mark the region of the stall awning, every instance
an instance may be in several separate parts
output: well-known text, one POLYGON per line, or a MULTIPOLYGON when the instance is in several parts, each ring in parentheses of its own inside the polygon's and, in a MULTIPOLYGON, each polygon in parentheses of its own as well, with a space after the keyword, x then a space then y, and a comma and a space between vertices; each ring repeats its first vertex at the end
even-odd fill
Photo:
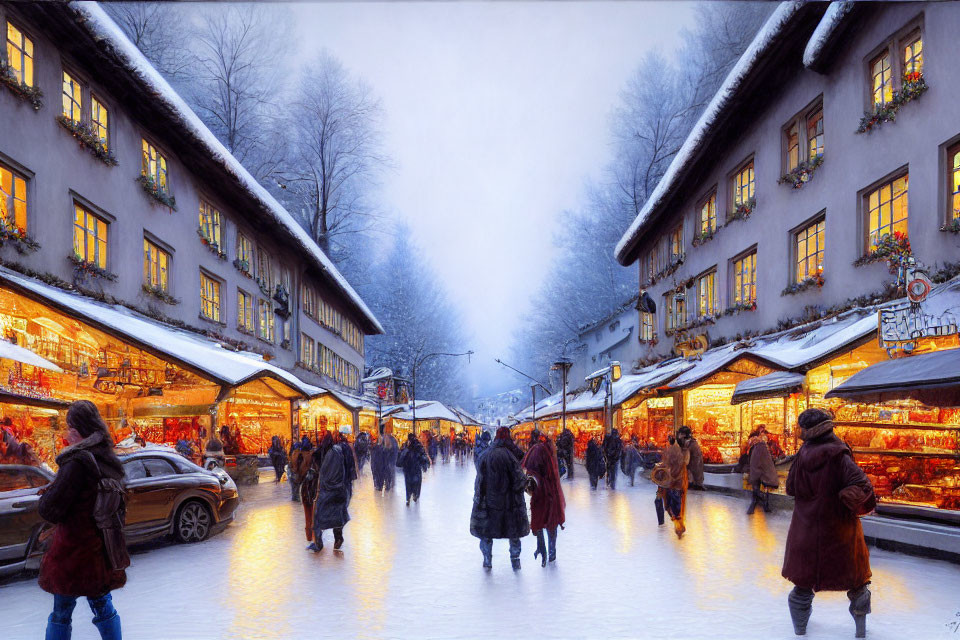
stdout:
MULTIPOLYGON (((416 408, 416 418, 418 422, 421 421, 440 420, 462 424, 461 420, 457 414, 438 401, 417 401, 416 408)), ((408 410, 396 414, 392 417, 399 420, 408 421, 413 421, 413 412, 408 410)))
POLYGON ((748 401, 769 398, 783 397, 801 389, 806 375, 792 372, 775 372, 766 375, 742 381, 737 384, 730 403, 735 405, 748 401))
POLYGON ((874 364, 859 372, 826 394, 826 398, 835 397, 857 400, 861 402, 878 402, 901 399, 914 399, 931 406, 960 406, 960 349, 952 349, 911 356, 907 356, 874 364))

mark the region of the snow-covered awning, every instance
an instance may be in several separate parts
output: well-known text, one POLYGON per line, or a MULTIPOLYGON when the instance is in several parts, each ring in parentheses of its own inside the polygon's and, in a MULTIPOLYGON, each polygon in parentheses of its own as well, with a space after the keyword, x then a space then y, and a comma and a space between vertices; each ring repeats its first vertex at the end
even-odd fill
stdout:
POLYGON ((826 398, 836 397, 857 400, 861 402, 875 402, 911 398, 932 406, 960 406, 960 349, 950 349, 884 361, 866 368, 825 394, 826 398))
POLYGON ((393 373, 391 369, 387 367, 378 367, 373 369, 369 375, 361 380, 362 383, 374 382, 387 379, 393 376, 393 373))
POLYGON ((139 348, 175 363, 221 385, 235 387, 256 379, 275 380, 292 390, 294 395, 313 396, 323 392, 322 388, 306 383, 287 371, 268 363, 258 354, 228 350, 213 340, 160 323, 119 305, 110 305, 36 281, 0 266, 0 287, 13 290, 69 316, 74 317, 139 348))
MULTIPOLYGON (((416 418, 418 421, 441 420, 462 424, 460 417, 454 412, 438 401, 418 401, 416 405, 416 418)), ((409 422, 413 420, 413 412, 409 410, 394 414, 392 418, 409 422)))
POLYGON ((877 317, 875 308, 855 311, 831 319, 807 324, 766 337, 755 347, 747 351, 785 369, 792 370, 806 368, 872 336, 877 331, 877 317))
POLYGON ((805 378, 805 374, 779 371, 773 373, 742 381, 736 385, 731 401, 734 405, 753 400, 769 398, 783 397, 801 389, 805 378))

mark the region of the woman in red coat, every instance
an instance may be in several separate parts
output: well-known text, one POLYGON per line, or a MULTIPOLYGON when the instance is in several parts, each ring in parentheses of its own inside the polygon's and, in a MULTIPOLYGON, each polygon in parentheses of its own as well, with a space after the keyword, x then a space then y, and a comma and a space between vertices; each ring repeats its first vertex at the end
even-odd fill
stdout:
POLYGON ((66 418, 68 428, 66 438, 69 444, 56 459, 59 470, 53 483, 46 488, 39 502, 39 515, 55 526, 51 546, 42 559, 39 578, 39 586, 54 596, 54 608, 49 618, 46 633, 47 640, 69 640, 71 633, 72 614, 78 597, 86 597, 94 615, 93 622, 104 640, 119 640, 121 636, 120 619, 112 603, 111 591, 124 586, 126 579, 125 571, 109 567, 103 540, 93 516, 100 476, 123 481, 123 468, 113 449, 113 441, 95 405, 89 401, 77 401, 70 406, 66 418))
POLYGON ((537 548, 533 557, 541 556, 542 567, 547 565, 548 553, 544 540, 544 530, 546 530, 549 543, 549 562, 556 561, 556 548, 557 526, 562 527, 565 521, 565 501, 561 485, 556 453, 552 441, 541 437, 539 431, 535 430, 531 437, 531 446, 522 463, 525 470, 535 481, 530 503, 531 511, 531 529, 537 538, 537 548))
POLYGON ((849 610, 855 621, 857 638, 865 637, 865 617, 870 611, 870 593, 868 586, 871 576, 868 551, 858 517, 875 509, 876 502, 870 481, 854 461, 849 447, 835 435, 832 415, 820 409, 807 409, 798 416, 802 445, 790 469, 786 485, 787 494, 795 497, 795 505, 787 539, 782 575, 796 585, 788 599, 795 634, 805 635, 815 591, 846 591, 850 602, 849 610))

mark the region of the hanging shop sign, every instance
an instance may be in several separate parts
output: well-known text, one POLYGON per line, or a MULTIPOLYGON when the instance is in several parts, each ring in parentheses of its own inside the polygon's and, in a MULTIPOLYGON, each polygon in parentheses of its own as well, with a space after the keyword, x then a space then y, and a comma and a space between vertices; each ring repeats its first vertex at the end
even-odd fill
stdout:
MULTIPOLYGON (((910 301, 879 310, 879 346, 887 351, 890 357, 894 357, 899 350, 909 354, 916 348, 918 339, 926 338, 942 337, 958 334, 958 323, 956 317, 948 311, 937 317, 924 312, 921 304, 910 301)), ((916 290, 925 298, 922 291, 923 287, 920 283, 916 290)), ((908 282, 908 292, 911 284, 918 281, 908 282)))
POLYGON ((676 333, 675 342, 675 349, 682 357, 687 359, 694 358, 699 358, 709 347, 710 342, 707 334, 703 333, 695 335, 685 331, 680 331, 676 333))

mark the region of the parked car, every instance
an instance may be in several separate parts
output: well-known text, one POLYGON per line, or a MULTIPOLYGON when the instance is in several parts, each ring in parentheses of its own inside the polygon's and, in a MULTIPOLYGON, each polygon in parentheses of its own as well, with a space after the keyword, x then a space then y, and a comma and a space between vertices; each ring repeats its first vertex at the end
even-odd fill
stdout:
MULTIPOLYGON (((126 532, 128 543, 137 543, 171 535, 181 542, 200 542, 232 521, 239 503, 239 497, 235 483, 222 469, 206 470, 187 460, 174 451, 161 448, 150 448, 120 456, 126 476, 127 503, 126 532)), ((43 549, 38 541, 45 524, 37 512, 40 489, 53 481, 54 475, 45 469, 21 465, 0 465, 0 578, 26 569, 38 568, 43 549)))

